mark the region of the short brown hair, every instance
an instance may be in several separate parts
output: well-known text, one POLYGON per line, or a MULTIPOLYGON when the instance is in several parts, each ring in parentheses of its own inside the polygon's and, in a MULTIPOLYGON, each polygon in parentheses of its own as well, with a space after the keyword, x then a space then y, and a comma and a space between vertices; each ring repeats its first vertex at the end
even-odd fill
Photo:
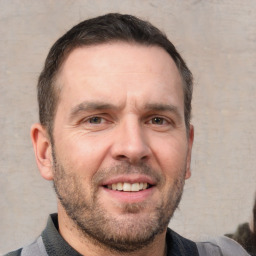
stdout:
POLYGON ((174 61, 180 73, 183 80, 184 102, 184 113, 187 130, 189 130, 191 111, 191 105, 193 86, 193 77, 185 62, 177 51, 173 44, 168 39, 165 34, 148 22, 142 20, 130 15, 124 15, 115 13, 111 13, 105 15, 90 19, 84 21, 75 26, 57 40, 50 50, 45 62, 44 68, 39 77, 38 84, 38 92, 39 118, 42 125, 46 127, 50 136, 52 136, 55 115, 59 98, 59 92, 55 84, 56 76, 62 64, 70 52, 75 48, 88 45, 95 45, 115 41, 121 41, 135 43, 148 46, 159 46, 167 51, 174 61))

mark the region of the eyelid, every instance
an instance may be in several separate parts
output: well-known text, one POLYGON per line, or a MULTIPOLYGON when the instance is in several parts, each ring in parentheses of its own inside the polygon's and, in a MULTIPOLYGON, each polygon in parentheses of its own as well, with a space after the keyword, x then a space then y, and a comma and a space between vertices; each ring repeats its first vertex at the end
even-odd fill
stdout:
MULTIPOLYGON (((93 115, 88 116, 85 118, 81 119, 80 123, 86 123, 93 125, 95 125, 92 123, 90 123, 90 120, 94 118, 100 118, 100 119, 104 121, 100 123, 99 124, 100 124, 109 122, 107 118, 105 118, 107 117, 101 114, 95 114, 93 115)), ((96 126, 97 124, 98 123, 95 123, 96 126)))
POLYGON ((150 115, 148 118, 147 116, 146 123, 151 121, 155 118, 164 119, 162 120, 168 123, 173 123, 173 121, 168 117, 162 115, 158 115, 157 114, 153 115, 150 115))

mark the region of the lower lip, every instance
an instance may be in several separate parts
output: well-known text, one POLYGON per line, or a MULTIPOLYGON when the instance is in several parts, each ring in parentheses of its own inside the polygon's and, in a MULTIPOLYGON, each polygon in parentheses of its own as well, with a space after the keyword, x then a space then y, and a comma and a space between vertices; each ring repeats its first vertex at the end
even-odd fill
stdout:
POLYGON ((112 199, 116 199, 122 202, 127 203, 135 203, 142 202, 148 199, 153 193, 155 188, 153 187, 143 190, 136 192, 126 192, 115 190, 111 190, 104 187, 103 188, 104 192, 108 194, 112 199))

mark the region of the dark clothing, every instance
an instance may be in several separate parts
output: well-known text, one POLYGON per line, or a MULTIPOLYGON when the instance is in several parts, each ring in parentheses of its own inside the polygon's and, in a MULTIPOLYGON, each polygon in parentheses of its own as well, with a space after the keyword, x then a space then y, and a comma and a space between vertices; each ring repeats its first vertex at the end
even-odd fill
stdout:
MULTIPOLYGON (((62 256, 66 255, 73 256, 83 256, 72 248, 61 236, 58 231, 58 223, 57 214, 52 214, 49 218, 45 229, 42 233, 42 238, 44 246, 46 251, 49 256, 62 256)), ((168 228, 166 237, 168 256, 181 256, 185 255, 194 256, 199 256, 196 244, 193 242, 182 237, 170 229, 168 228)), ((17 251, 13 252, 7 254, 6 256, 21 256, 21 248, 17 251)))
MULTIPOLYGON (((167 252, 167 256, 213 256, 211 255, 220 256, 249 256, 238 244, 231 240, 227 238, 218 238, 212 242, 208 242, 196 243, 184 238, 168 228, 166 236, 167 252)), ((7 254, 4 256, 66 256, 82 256, 66 242, 58 232, 58 219, 57 214, 52 214, 49 218, 45 229, 40 236, 34 243, 16 251, 7 254)))
POLYGON ((237 229, 234 234, 226 234, 226 236, 236 241, 243 246, 246 251, 252 256, 256 256, 256 247, 254 235, 251 231, 248 223, 244 223, 244 224, 239 225, 237 229))

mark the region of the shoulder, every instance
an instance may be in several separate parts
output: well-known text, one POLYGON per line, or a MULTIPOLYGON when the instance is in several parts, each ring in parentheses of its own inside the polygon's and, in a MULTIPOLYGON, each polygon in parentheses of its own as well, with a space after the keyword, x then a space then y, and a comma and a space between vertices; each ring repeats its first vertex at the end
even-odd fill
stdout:
POLYGON ((21 254, 22 249, 18 249, 18 250, 11 252, 8 253, 2 256, 20 256, 21 254))
POLYGON ((217 253, 219 253, 219 255, 227 256, 249 256, 249 255, 243 248, 243 247, 233 240, 227 237, 223 236, 219 237, 217 237, 208 241, 202 242, 196 242, 199 253, 199 255, 218 255, 217 253))
POLYGON ((183 255, 198 256, 198 252, 197 248, 196 243, 192 241, 181 236, 172 230, 168 228, 167 230, 166 239, 168 255, 183 255))
POLYGON ((34 256, 38 255, 42 256, 46 256, 48 255, 45 249, 45 247, 41 235, 37 240, 30 244, 25 246, 22 248, 16 251, 11 252, 4 255, 5 256, 34 256))

